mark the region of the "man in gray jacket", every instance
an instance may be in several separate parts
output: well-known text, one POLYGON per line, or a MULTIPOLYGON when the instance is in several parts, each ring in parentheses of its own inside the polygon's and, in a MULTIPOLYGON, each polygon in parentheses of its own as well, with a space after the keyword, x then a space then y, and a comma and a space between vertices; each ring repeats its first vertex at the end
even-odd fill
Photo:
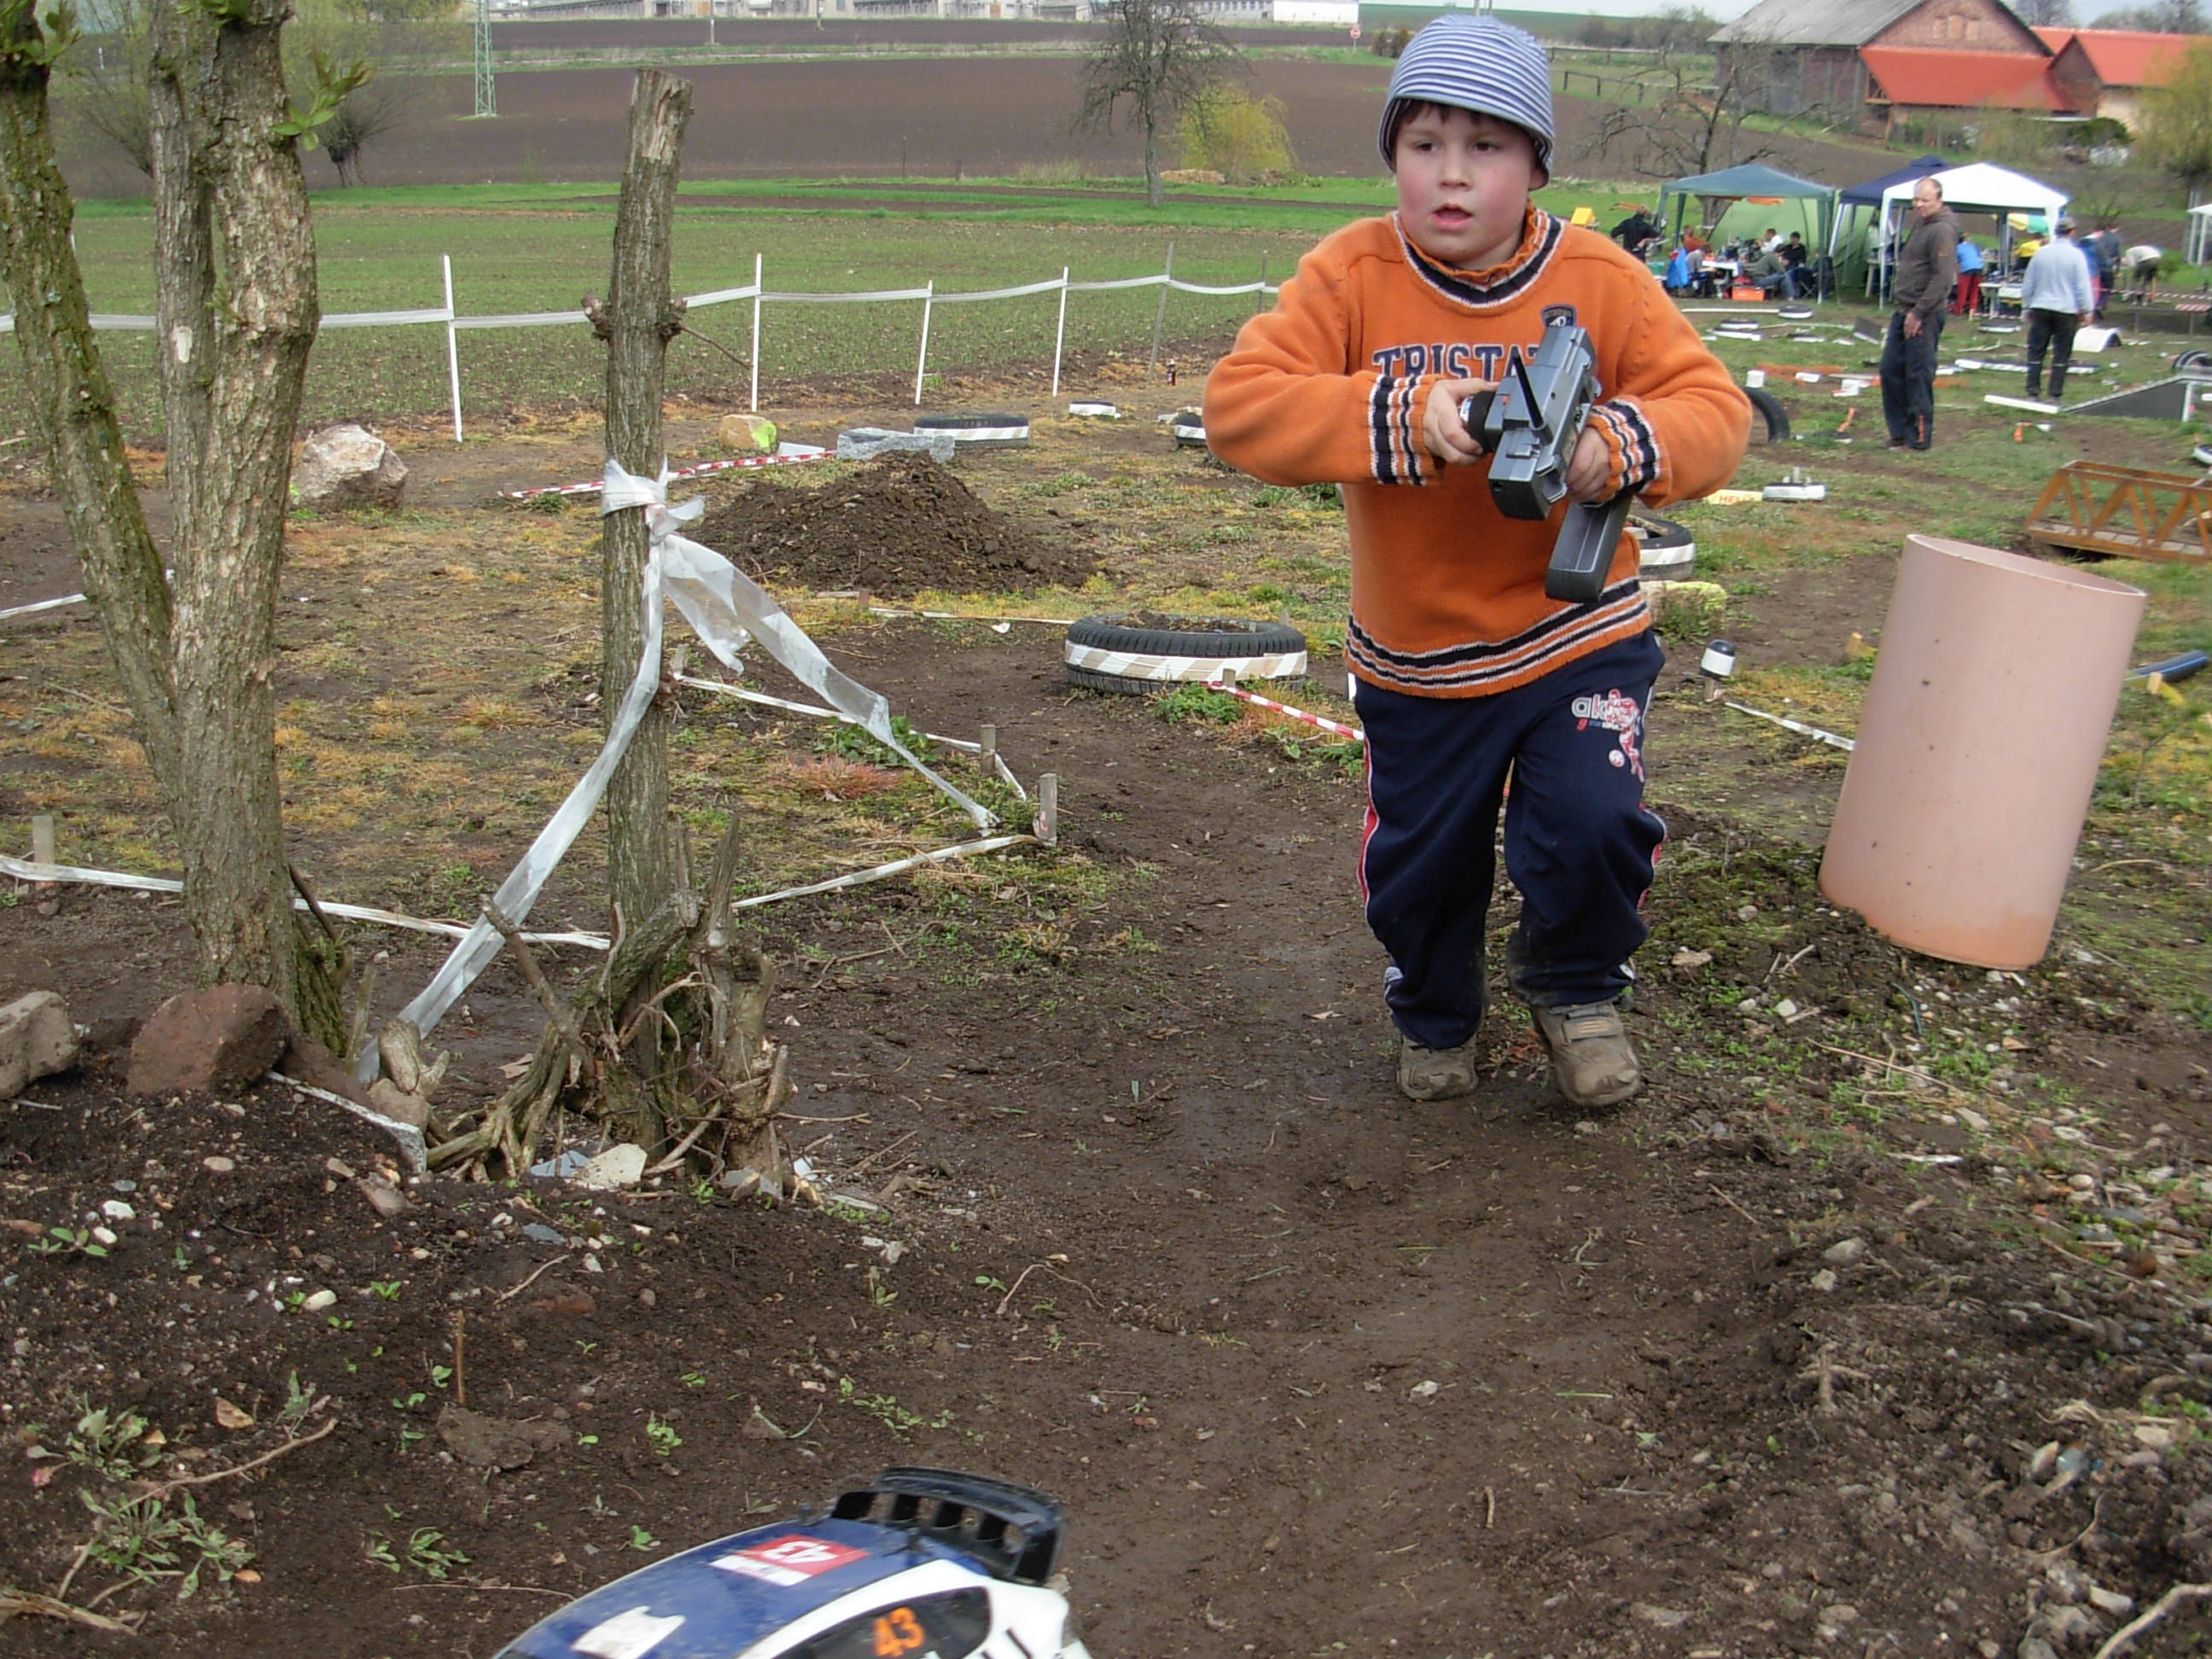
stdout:
POLYGON ((1941 185, 1932 178, 1923 178, 1915 189, 1912 202, 1913 226, 1898 257, 1893 283, 1893 311, 1879 368, 1890 447, 1927 451, 1932 440, 1933 385, 1938 342, 1956 278, 1957 224, 1944 203, 1941 185))
POLYGON ((2031 258, 2023 280, 2021 303, 2028 321, 2026 393, 2030 399, 2040 399, 2044 356, 2047 347, 2051 354, 2050 401, 2061 402, 2077 328, 2088 323, 2094 311, 2094 288, 2086 254, 2075 240, 2075 221, 2063 216, 2057 221, 2055 235, 2031 258))

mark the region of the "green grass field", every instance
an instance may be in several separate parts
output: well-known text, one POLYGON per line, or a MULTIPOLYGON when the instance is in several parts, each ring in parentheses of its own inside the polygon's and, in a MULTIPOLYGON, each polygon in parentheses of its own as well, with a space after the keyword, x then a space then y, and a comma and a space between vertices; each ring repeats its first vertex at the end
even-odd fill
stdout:
MULTIPOLYGON (((672 276, 680 295, 747 285, 757 255, 769 291, 833 295, 934 284, 939 293, 976 292, 1057 278, 1064 267, 1077 283, 1158 274, 1172 258, 1178 279, 1216 288, 1284 279, 1304 251, 1335 225, 1391 205, 1387 179, 1322 179, 1266 189, 1176 188, 1162 212, 1147 209, 1137 181, 704 181, 681 193, 672 276)), ((568 310, 607 284, 616 193, 568 185, 508 185, 331 191, 314 202, 325 313, 436 307, 442 302, 441 258, 453 258, 456 307, 463 317, 568 310)), ((764 307, 760 367, 763 403, 772 406, 779 382, 912 378, 919 350, 922 305, 910 302, 846 305, 773 303, 764 307)), ((447 404, 443 330, 434 325, 330 331, 319 341, 307 394, 308 418, 390 418, 437 411, 447 404)), ((464 411, 470 419, 597 399, 604 359, 579 326, 464 331, 459 337, 464 411)), ((1049 362, 1060 313, 1057 295, 933 307, 929 360, 932 375, 985 374, 1049 362)), ((144 314, 154 307, 153 220, 145 203, 99 202, 79 210, 76 242, 94 311, 144 314)), ((1072 360, 1148 351, 1159 289, 1071 295, 1063 348, 1072 360)), ((132 434, 149 441, 160 428, 149 334, 107 332, 100 339, 132 434)), ((1168 343, 1218 340, 1261 305, 1261 296, 1172 294, 1163 324, 1168 343)), ((696 341, 679 340, 671 354, 671 392, 723 404, 745 398, 746 371, 696 341)), ((696 311, 694 325, 742 357, 749 355, 751 307, 740 303, 696 311)), ((1543 192, 1544 204, 1563 214, 1587 203, 1606 214, 1625 186, 1587 183, 1543 192)), ((0 402, 22 426, 21 382, 15 353, 0 354, 0 402)))

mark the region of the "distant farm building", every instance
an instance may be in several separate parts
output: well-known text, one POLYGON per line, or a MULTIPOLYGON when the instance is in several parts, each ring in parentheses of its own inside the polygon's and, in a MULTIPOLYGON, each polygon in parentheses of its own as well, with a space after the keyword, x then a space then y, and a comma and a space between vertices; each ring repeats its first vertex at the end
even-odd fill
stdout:
POLYGON ((2141 112, 2141 94, 2147 88, 2162 85, 2174 76, 2191 49, 2212 43, 2212 37, 2098 29, 2039 28, 2036 32, 2052 53, 2051 75, 2071 113, 2110 118, 2134 128, 2141 112))
POLYGON ((2030 28, 1998 0, 1764 0, 1711 36, 1721 79, 1735 76, 1759 106, 1780 114, 1817 113, 1887 136, 1907 116, 2002 110, 2057 119, 2106 117, 2132 126, 2140 115, 2142 91, 2172 78, 2191 48, 2212 38, 2099 29, 2030 28))

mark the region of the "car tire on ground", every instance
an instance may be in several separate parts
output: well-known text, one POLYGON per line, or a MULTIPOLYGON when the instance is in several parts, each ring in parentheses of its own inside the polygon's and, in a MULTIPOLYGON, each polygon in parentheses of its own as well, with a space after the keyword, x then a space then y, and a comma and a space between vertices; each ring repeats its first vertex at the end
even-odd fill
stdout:
POLYGON ((1783 406, 1772 394, 1759 388, 1746 387, 1745 392, 1753 406, 1754 417, 1751 431, 1751 442, 1773 443, 1788 441, 1791 434, 1790 417, 1783 406))
POLYGON ((987 413, 972 415, 916 416, 913 423, 915 432, 942 432, 952 437, 957 448, 1026 447, 1031 435, 1028 416, 1007 413, 987 413))
POLYGON ((1170 433, 1177 447, 1203 448, 1207 447, 1202 412, 1195 408, 1175 412, 1169 422, 1170 433))
POLYGON ((1688 578, 1694 567, 1696 547, 1693 533, 1679 523, 1638 511, 1631 515, 1632 529, 1636 532, 1640 550, 1639 578, 1645 580, 1671 580, 1688 578))
POLYGON ((1182 618, 1137 613, 1095 615, 1077 620, 1067 628, 1064 658, 1067 683, 1085 689, 1121 694, 1148 695, 1177 684, 1206 684, 1233 667, 1241 680, 1297 678, 1306 672, 1307 641, 1300 631, 1285 624, 1226 618, 1182 618))

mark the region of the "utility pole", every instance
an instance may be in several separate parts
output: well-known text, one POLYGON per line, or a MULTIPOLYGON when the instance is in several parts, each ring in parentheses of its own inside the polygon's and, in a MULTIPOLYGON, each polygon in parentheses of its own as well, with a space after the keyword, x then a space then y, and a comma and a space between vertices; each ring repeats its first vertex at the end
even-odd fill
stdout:
POLYGON ((490 0, 474 0, 474 116, 481 118, 495 117, 495 95, 490 45, 490 0))

